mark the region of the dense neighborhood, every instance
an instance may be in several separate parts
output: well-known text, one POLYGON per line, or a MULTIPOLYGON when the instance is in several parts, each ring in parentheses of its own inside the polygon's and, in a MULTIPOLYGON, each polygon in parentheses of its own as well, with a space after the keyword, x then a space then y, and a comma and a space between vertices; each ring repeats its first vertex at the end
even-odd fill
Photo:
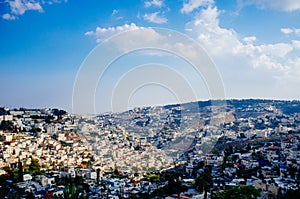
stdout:
POLYGON ((136 108, 122 113, 110 113, 99 115, 76 115, 57 109, 0 108, 0 186, 1 198, 230 198, 231 193, 245 195, 249 198, 299 198, 300 191, 300 101, 252 100, 227 100, 225 101, 204 101, 162 106, 136 108))

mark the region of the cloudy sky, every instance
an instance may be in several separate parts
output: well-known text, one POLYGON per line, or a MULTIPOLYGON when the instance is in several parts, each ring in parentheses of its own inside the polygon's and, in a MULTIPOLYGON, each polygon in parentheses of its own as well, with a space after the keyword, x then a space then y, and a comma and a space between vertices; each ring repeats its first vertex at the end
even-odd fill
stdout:
MULTIPOLYGON (((0 106, 15 107, 55 107, 62 108, 72 111, 72 96, 75 82, 81 67, 92 50, 107 39, 124 31, 137 30, 145 30, 142 36, 138 34, 130 35, 136 39, 145 40, 158 43, 160 36, 155 27, 177 31, 192 39, 203 48, 214 64, 221 78, 226 98, 300 99, 299 87, 300 83, 300 0, 146 0, 90 0, 86 1, 70 0, 5 0, 0 2, 0 60, 1 74, 0 87, 1 93, 0 106)), ((157 64, 164 70, 168 66, 171 72, 165 72, 164 75, 178 74, 184 78, 196 93, 196 99, 208 99, 212 97, 204 78, 196 77, 188 63, 175 56, 160 52, 150 52, 146 53, 134 53, 124 56, 112 64, 99 81, 95 93, 95 104, 97 112, 112 111, 111 95, 119 95, 114 92, 129 71, 138 66, 147 71, 150 62, 153 66, 152 70, 159 68, 157 64)), ((157 80, 145 85, 137 85, 135 90, 128 99, 124 99, 129 107, 154 104, 160 104, 181 102, 181 93, 176 92, 176 88, 170 88, 157 80)), ((136 78, 145 79, 143 75, 148 78, 150 71, 148 75, 141 73, 136 78)), ((184 101, 195 100, 195 98, 185 98, 184 101)))

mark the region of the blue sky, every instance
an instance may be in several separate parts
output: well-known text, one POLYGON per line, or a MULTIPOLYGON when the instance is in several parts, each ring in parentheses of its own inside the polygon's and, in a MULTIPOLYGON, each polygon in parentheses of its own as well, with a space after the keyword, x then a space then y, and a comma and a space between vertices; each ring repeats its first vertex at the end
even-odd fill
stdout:
MULTIPOLYGON (((0 45, 1 88, 0 106, 15 107, 60 107, 72 112, 72 95, 74 82, 81 65, 90 52, 104 40, 125 30, 156 27, 166 28, 178 31, 193 39, 201 45, 215 64, 223 80, 226 98, 260 98, 283 99, 299 99, 300 69, 300 0, 294 0, 147 0, 90 0, 86 1, 70 0, 5 0, 0 2, 0 45)), ((131 68, 138 65, 155 62, 164 64, 172 67, 187 78, 194 89, 198 92, 197 96, 198 100, 210 98, 209 91, 205 91, 205 84, 202 79, 194 77, 187 64, 182 60, 168 56, 153 54, 136 54, 125 57, 114 64, 100 82, 96 92, 97 112, 110 111, 110 98, 105 96, 111 93, 117 81, 131 68)), ((131 99, 126 99, 130 107, 151 104, 175 103, 179 101, 173 94, 161 87, 150 85, 132 94, 131 99)))

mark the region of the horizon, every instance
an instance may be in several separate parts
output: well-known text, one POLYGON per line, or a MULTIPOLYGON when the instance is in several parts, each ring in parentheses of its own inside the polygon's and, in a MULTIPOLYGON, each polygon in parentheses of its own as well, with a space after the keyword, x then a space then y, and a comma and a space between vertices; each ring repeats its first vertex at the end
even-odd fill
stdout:
POLYGON ((179 105, 179 106, 192 103, 219 101, 246 101, 251 100, 258 101, 262 100, 263 101, 284 102, 300 102, 300 99, 277 99, 257 98, 242 98, 240 99, 236 98, 232 98, 230 99, 212 99, 204 100, 192 101, 180 103, 161 104, 151 105, 140 106, 134 107, 124 111, 118 112, 104 112, 85 114, 80 114, 69 112, 68 110, 57 107, 12 107, 0 106, 0 108, 7 108, 10 110, 14 110, 14 109, 18 110, 22 109, 29 110, 34 110, 53 109, 63 110, 65 111, 69 114, 80 115, 89 115, 93 116, 111 114, 119 114, 127 112, 135 109, 151 108, 161 107, 179 105))

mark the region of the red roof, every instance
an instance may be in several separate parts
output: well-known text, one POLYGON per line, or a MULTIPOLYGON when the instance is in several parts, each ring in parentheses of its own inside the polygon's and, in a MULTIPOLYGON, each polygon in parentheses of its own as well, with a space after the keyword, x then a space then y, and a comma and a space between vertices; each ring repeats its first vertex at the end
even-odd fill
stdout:
POLYGON ((268 147, 268 150, 279 150, 279 147, 277 146, 272 146, 268 147))

